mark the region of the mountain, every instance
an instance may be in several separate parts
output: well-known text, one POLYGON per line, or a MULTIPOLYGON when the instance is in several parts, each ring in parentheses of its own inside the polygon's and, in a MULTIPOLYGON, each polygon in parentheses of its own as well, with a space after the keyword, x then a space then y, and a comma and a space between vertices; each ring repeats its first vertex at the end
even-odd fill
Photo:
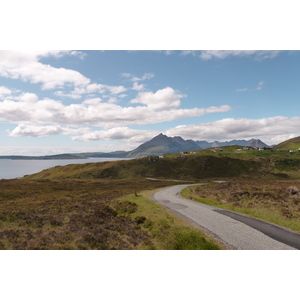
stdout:
POLYGON ((234 140, 236 139, 233 140, 224 142, 220 142, 220 145, 223 146, 230 146, 234 145, 245 146, 247 145, 249 141, 245 140, 234 140))
POLYGON ((135 149, 128 153, 127 157, 132 158, 147 156, 160 155, 166 153, 173 153, 182 151, 193 150, 197 150, 202 149, 194 141, 190 140, 184 140, 180 137, 175 137, 171 138, 161 133, 149 141, 144 143, 135 149))
POLYGON ((232 141, 221 142, 217 141, 213 142, 201 141, 195 141, 195 143, 199 146, 204 149, 206 148, 215 147, 231 146, 233 145, 246 146, 249 142, 249 140, 230 140, 232 141))
POLYGON ((221 145, 216 141, 210 146, 213 147, 220 147, 221 145))
POLYGON ((211 147, 213 143, 212 143, 205 141, 195 141, 195 143, 203 149, 208 148, 210 148, 211 147))
POLYGON ((182 139, 180 136, 176 136, 172 138, 173 140, 174 141, 178 143, 184 147, 184 149, 182 150, 181 151, 202 149, 200 146, 199 146, 192 140, 191 139, 187 140, 182 139))
POLYGON ((272 147, 273 149, 290 150, 296 151, 297 150, 300 148, 300 137, 296 137, 285 141, 277 145, 272 147))
MULTIPOLYGON (((43 160, 48 159, 82 159, 90 157, 97 157, 136 158, 146 156, 156 156, 168 153, 174 153, 184 151, 198 150, 213 147, 219 147, 235 145, 242 146, 250 146, 260 148, 269 147, 261 141, 253 139, 248 141, 244 140, 235 140, 223 142, 216 141, 214 142, 201 141, 185 140, 179 136, 169 137, 161 133, 150 140, 142 144, 132 151, 118 151, 106 153, 102 152, 74 153, 70 154, 70 153, 54 155, 40 156, 0 156, 0 159, 39 159, 43 160)), ((299 145, 296 149, 300 148, 300 136, 299 139, 299 145)), ((277 147, 284 149, 278 145, 277 147)))
POLYGON ((251 140, 250 140, 246 146, 256 148, 268 148, 270 147, 261 141, 262 140, 257 139, 253 139, 251 140))

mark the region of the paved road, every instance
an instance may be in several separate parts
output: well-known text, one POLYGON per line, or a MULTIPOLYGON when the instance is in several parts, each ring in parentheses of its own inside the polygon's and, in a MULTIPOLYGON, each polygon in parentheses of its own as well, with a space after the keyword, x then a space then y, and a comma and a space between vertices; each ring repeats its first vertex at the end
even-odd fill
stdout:
POLYGON ((258 219, 252 218, 233 212, 202 204, 188 199, 182 198, 179 194, 181 190, 190 185, 177 185, 159 191, 152 195, 152 200, 164 206, 192 222, 192 223, 223 243, 230 249, 247 250, 293 250, 300 249, 300 235, 290 230, 258 219))

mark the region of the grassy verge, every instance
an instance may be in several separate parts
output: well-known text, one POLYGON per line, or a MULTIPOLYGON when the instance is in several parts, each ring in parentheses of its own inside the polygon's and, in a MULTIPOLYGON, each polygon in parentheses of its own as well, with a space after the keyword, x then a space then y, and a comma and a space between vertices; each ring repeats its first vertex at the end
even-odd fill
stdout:
POLYGON ((91 179, 23 180, 16 179, 12 180, 0 180, 0 250, 114 250, 149 249, 218 249, 196 231, 185 227, 174 218, 149 201, 145 201, 140 191, 147 190, 149 194, 156 189, 169 186, 171 182, 165 181, 157 181, 142 179, 91 179), (125 202, 120 200, 120 196, 134 200, 125 202))
POLYGON ((194 227, 184 220, 177 216, 167 211, 167 209, 150 200, 151 194, 155 191, 145 191, 140 193, 124 197, 120 199, 115 203, 114 207, 120 215, 126 216, 130 215, 131 219, 136 221, 143 230, 147 231, 151 239, 141 243, 137 247, 137 249, 146 249, 177 250, 214 250, 221 249, 221 246, 207 236, 200 230, 194 227))
POLYGON ((257 218, 282 226, 289 228, 300 233, 300 193, 298 187, 300 187, 300 182, 291 180, 252 180, 232 179, 222 183, 208 182, 207 184, 188 187, 182 191, 182 196, 189 199, 209 205, 237 212, 257 218))

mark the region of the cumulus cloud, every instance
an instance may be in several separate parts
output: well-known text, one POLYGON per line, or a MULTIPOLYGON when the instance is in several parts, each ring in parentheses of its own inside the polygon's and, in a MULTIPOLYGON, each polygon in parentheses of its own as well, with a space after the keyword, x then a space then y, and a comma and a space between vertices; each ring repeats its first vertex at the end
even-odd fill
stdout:
POLYGON ((37 102, 38 100, 38 96, 36 94, 32 93, 24 93, 19 97, 20 101, 31 102, 37 102))
POLYGON ((222 141, 237 139, 244 139, 259 138, 268 144, 276 144, 282 142, 286 137, 290 138, 295 136, 295 132, 300 126, 300 117, 295 117, 291 118, 280 116, 258 119, 249 119, 241 118, 237 119, 229 118, 207 123, 202 123, 191 125, 183 125, 170 129, 165 133, 171 136, 178 135, 188 139, 204 140, 211 141, 217 140, 222 141))
POLYGON ((145 89, 145 88, 144 84, 139 84, 136 82, 134 82, 133 85, 132 89, 135 90, 140 91, 145 89))
MULTIPOLYGON (((236 139, 247 139, 258 138, 269 145, 277 144, 283 141, 299 135, 299 133, 295 132, 295 128, 300 128, 300 117, 295 117, 291 118, 280 116, 267 118, 257 119, 248 119, 242 118, 238 119, 230 118, 220 120, 212 122, 189 125, 183 125, 168 129, 163 133, 169 136, 180 136, 186 139, 214 141, 226 141, 236 139)), ((144 142, 148 141, 161 132, 156 130, 138 130, 123 126, 116 127, 105 130, 100 130, 92 131, 89 127, 81 128, 75 128, 65 127, 58 125, 42 125, 20 124, 8 134, 13 137, 26 136, 41 137, 60 134, 65 135, 73 135, 72 140, 77 141, 97 141, 101 140, 114 141, 118 141, 129 144, 133 148, 144 142)))
POLYGON ((150 130, 137 130, 131 129, 127 127, 117 127, 108 130, 92 131, 84 134, 80 136, 76 136, 72 138, 72 140, 77 141, 85 141, 106 140, 110 140, 108 141, 117 140, 126 140, 126 142, 133 143, 141 143, 145 142, 149 140, 159 133, 158 131, 150 130))
POLYGON ((13 92, 11 90, 3 86, 0 86, 0 98, 4 97, 5 96, 9 95, 13 92))
POLYGON ((28 81, 32 83, 41 83, 43 89, 51 89, 64 86, 66 84, 72 84, 77 86, 90 84, 90 80, 78 72, 73 70, 62 68, 55 68, 51 66, 40 63, 39 60, 43 57, 52 56, 59 57, 63 55, 76 55, 76 52, 72 51, 12 51, 0 50, 0 76, 15 79, 19 79, 23 81, 28 81))
POLYGON ((38 100, 37 95, 30 93, 25 93, 15 96, 10 95, 2 101, 0 101, 0 120, 18 124, 46 124, 76 126, 80 125, 97 126, 108 128, 132 125, 133 124, 152 124, 184 118, 200 116, 210 113, 223 112, 229 111, 231 107, 227 105, 216 107, 185 109, 180 109, 180 99, 183 95, 178 94, 171 88, 165 88, 154 93, 148 92, 141 92, 136 99, 131 102, 136 103, 141 103, 145 105, 123 107, 116 104, 117 98, 110 98, 109 102, 104 102, 99 97, 87 99, 81 103, 66 105, 59 101, 46 98, 42 100, 38 100))
MULTIPOLYGON (((238 119, 228 118, 213 122, 195 124, 193 125, 183 125, 168 129, 163 133, 169 136, 180 136, 185 139, 213 141, 227 141, 235 139, 244 139, 248 140, 254 138, 258 138, 269 145, 277 144, 283 141, 297 136, 294 129, 300 126, 300 117, 287 118, 287 117, 278 116, 276 117, 257 119, 238 119)), ((72 139, 75 141, 115 140, 124 141, 131 144, 132 148, 151 139, 160 132, 156 130, 136 130, 125 127, 118 127, 107 130, 93 131, 87 132, 81 135, 74 136, 72 139)))
POLYGON ((9 136, 14 137, 22 137, 26 136, 35 137, 43 137, 53 135, 72 135, 81 134, 86 132, 90 129, 86 128, 67 128, 57 125, 40 126, 34 125, 23 124, 19 124, 19 125, 10 132, 9 131, 9 136))
POLYGON ((177 94, 172 88, 168 87, 165 88, 160 90, 159 90, 155 93, 149 92, 145 92, 139 93, 137 97, 129 102, 132 103, 139 103, 147 105, 150 108, 157 110, 162 110, 176 108, 180 106, 180 99, 186 95, 177 94))

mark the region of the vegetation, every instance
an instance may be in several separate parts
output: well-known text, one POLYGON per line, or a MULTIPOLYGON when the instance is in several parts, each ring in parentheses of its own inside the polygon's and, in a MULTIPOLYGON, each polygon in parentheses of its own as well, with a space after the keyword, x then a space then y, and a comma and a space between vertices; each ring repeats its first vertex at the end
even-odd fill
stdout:
POLYGON ((214 206, 239 212, 289 228, 294 230, 300 232, 300 181, 294 180, 277 180, 233 179, 221 182, 206 182, 205 184, 189 187, 182 192, 183 196, 199 202, 214 206))
POLYGON ((287 150, 285 151, 291 150, 299 152, 298 150, 300 147, 300 137, 296 137, 285 141, 273 147, 274 150, 280 149, 283 150, 287 150))
POLYGON ((185 197, 208 204, 240 212, 284 226, 300 232, 300 152, 278 151, 274 149, 258 150, 242 150, 238 145, 193 151, 185 151, 181 153, 167 154, 162 157, 152 156, 129 160, 110 161, 99 163, 73 164, 51 168, 21 179, 0 181, 0 249, 217 249, 221 248, 197 230, 162 207, 149 200, 150 195, 155 189, 171 185, 169 179, 180 181, 206 182, 187 189, 182 193, 185 197), (146 178, 154 178, 159 180, 150 180, 146 178), (216 179, 223 182, 217 184, 216 179))
POLYGON ((163 181, 153 181, 144 179, 124 180, 87 179, 83 180, 73 179, 47 180, 0 180, 0 249, 104 249, 218 249, 219 247, 207 240, 200 231, 189 227, 177 218, 170 215, 161 207, 141 196, 140 191, 147 190, 151 193, 156 188, 167 186, 171 182, 163 181), (123 197, 121 201, 117 199, 123 197))
POLYGON ((115 207, 119 213, 125 216, 130 214, 132 219, 136 221, 142 228, 148 232, 152 239, 145 242, 139 245, 139 249, 159 249, 182 250, 215 250, 220 249, 221 246, 217 244, 209 238, 205 236, 203 232, 191 226, 188 222, 169 212, 163 207, 150 200, 149 200, 153 191, 145 191, 137 195, 131 195, 121 198, 115 205, 115 207))
MULTIPOLYGON (((277 156, 277 151, 272 152, 271 150, 261 151, 256 150, 242 151, 236 151, 232 150, 213 152, 210 150, 201 151, 194 154, 178 154, 166 155, 162 158, 155 156, 141 158, 137 159, 83 164, 74 164, 56 167, 25 177, 28 179, 62 179, 69 178, 92 179, 103 179, 148 178, 146 177, 186 180, 198 180, 206 178, 234 177, 253 178, 271 178, 275 179, 286 178, 295 179, 300 178, 299 170, 300 168, 300 156, 287 154, 277 156), (210 151, 210 155, 206 154, 210 151)), ((233 145, 228 148, 232 149, 233 145)))

